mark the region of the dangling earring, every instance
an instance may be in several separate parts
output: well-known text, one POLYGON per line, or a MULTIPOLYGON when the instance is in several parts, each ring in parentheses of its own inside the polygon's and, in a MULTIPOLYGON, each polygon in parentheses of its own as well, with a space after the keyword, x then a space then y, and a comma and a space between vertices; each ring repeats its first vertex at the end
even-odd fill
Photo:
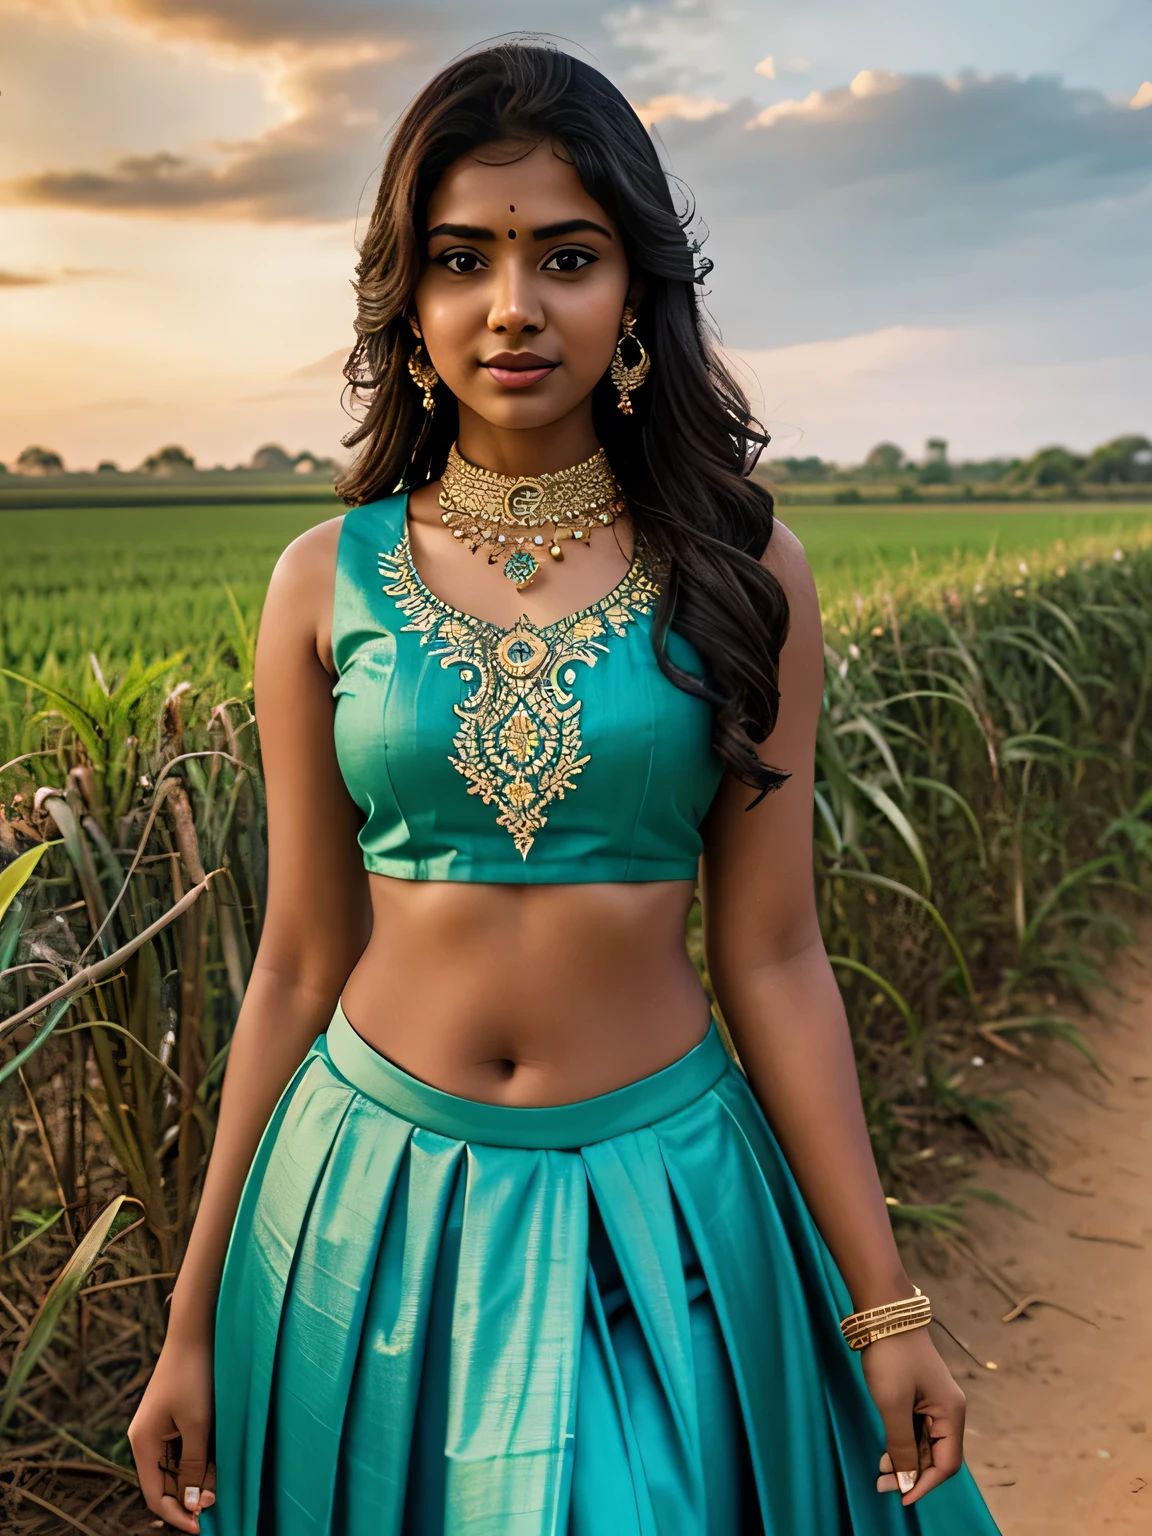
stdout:
POLYGON ((625 306, 622 319, 622 330, 611 364, 610 375, 621 396, 617 409, 627 415, 634 414, 630 395, 643 384, 651 368, 651 359, 639 338, 634 334, 635 316, 630 306, 625 306), (625 339, 631 339, 639 349, 640 357, 634 365, 628 365, 624 360, 622 349, 625 339))
POLYGON ((439 376, 430 360, 424 352, 421 332, 414 318, 409 317, 409 322, 417 341, 416 351, 409 357, 407 364, 409 373, 417 387, 423 391, 423 408, 430 413, 435 409, 435 403, 432 392, 439 381, 439 376))

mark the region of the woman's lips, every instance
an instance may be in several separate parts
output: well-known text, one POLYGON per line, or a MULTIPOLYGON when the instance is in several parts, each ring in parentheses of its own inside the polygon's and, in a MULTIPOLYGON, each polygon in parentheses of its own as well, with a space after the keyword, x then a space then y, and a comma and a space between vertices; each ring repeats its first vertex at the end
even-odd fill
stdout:
POLYGON ((548 376, 559 364, 533 355, 526 355, 521 361, 506 354, 483 364, 496 383, 504 387, 513 389, 526 388, 548 376))

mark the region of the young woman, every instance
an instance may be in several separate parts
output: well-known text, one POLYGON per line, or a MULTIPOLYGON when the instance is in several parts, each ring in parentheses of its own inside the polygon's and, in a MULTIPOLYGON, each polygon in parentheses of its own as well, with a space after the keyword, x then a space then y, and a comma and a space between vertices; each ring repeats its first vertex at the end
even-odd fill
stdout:
POLYGON ((363 448, 340 489, 351 510, 294 541, 276 566, 260 627, 255 688, 268 798, 270 881, 264 932, 230 1052, 215 1146, 160 1360, 129 1431, 146 1502, 176 1528, 230 1536, 706 1536, 996 1532, 962 1460, 963 1398, 924 1328, 929 1308, 902 1269, 868 1142, 845 1016, 816 922, 811 845, 815 733, 824 673, 818 601, 802 550, 747 474, 762 438, 707 338, 693 285, 702 276, 650 139, 623 97, 596 71, 556 50, 509 44, 465 57, 428 85, 396 130, 358 270, 358 340, 347 370, 368 411, 347 441, 363 448), (683 941, 699 870, 709 972, 741 1065, 727 1053, 683 941))

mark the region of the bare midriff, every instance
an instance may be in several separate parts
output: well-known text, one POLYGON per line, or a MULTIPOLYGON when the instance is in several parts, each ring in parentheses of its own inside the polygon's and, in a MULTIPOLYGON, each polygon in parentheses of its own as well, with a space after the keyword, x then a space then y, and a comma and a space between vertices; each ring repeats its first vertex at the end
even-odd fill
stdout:
POLYGON ((510 1106, 543 1106, 574 1101, 608 1092, 666 1067, 700 1042, 709 1026, 709 1002, 683 940, 695 883, 687 880, 623 883, 511 885, 405 880, 369 875, 375 925, 372 937, 344 986, 340 1001, 351 1026, 374 1048, 406 1072, 450 1094, 510 1106))

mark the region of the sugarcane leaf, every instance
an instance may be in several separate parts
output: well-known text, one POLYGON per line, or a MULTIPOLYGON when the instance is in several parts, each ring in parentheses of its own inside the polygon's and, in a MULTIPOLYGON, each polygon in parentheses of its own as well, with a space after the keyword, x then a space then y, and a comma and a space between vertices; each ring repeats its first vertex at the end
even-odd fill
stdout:
POLYGON ((835 727, 835 734, 838 738, 853 734, 862 734, 872 741, 898 787, 902 787, 901 773, 890 745, 874 722, 865 716, 857 716, 835 727))
POLYGON ((1015 648, 1048 666, 1068 691, 1084 720, 1090 718, 1091 710, 1083 691, 1048 647, 1042 644, 1030 634, 1028 638, 1005 629, 994 632, 994 637, 1004 644, 1015 648))
POLYGON ((856 775, 851 775, 851 782, 866 798, 870 800, 892 825, 910 852, 922 876, 926 892, 931 892, 932 882, 928 862, 918 835, 905 814, 883 788, 856 775))
POLYGON ((78 993, 60 1000, 48 1010, 48 1015, 45 1023, 36 1036, 11 1059, 0 1067, 0 1085, 15 1072, 36 1052, 41 1048, 55 1029, 60 1020, 72 1005, 78 993))
POLYGON ((982 1026, 983 1032, 990 1034, 1008 1034, 1016 1032, 1031 1032, 1045 1034, 1061 1039, 1084 1056, 1098 1073, 1105 1075, 1095 1054, 1091 1049, 1075 1021, 1065 1016, 1054 1014, 1041 1014, 993 1021, 982 1026))
POLYGON ((910 1042, 914 1044, 919 1043, 921 1032, 911 1007, 896 988, 879 973, 867 965, 851 957, 840 955, 829 955, 828 960, 833 966, 851 970, 867 978, 887 996, 897 1009, 905 1023, 910 1042))
POLYGON ((844 842, 835 816, 824 795, 818 788, 814 790, 814 802, 819 813, 830 834, 835 852, 839 854, 844 848, 844 842))
POLYGON ((45 683, 23 675, 5 667, 0 667, 0 675, 5 675, 43 694, 50 699, 56 708, 73 727, 87 748, 94 761, 100 764, 104 762, 105 748, 104 734, 101 722, 78 701, 45 683))
POLYGON ((159 683, 172 668, 181 664, 189 653, 185 648, 148 665, 141 670, 136 667, 137 658, 133 657, 134 664, 110 697, 115 720, 120 723, 127 719, 133 705, 155 684, 159 683))
POLYGON ((13 1212, 13 1220, 29 1220, 34 1222, 33 1230, 27 1234, 0 1256, 0 1263, 7 1261, 28 1246, 55 1224, 64 1213, 64 1207, 60 1206, 42 1215, 20 1210, 13 1212))
POLYGON ((34 873, 40 860, 50 847, 57 846, 63 839, 54 839, 41 843, 19 855, 0 871, 0 920, 4 916, 14 899, 34 873))
POLYGON ((232 613, 235 627, 235 637, 238 642, 239 658, 242 663, 242 674, 246 679, 252 676, 254 661, 254 651, 251 631, 233 589, 228 583, 223 583, 232 613))
POLYGON ((76 1297, 106 1243, 122 1205, 133 1198, 123 1193, 115 1197, 96 1218, 51 1286, 18 1349, 12 1365, 0 1410, 0 1436, 4 1432, 22 1391, 38 1359, 48 1345, 65 1310, 76 1297))
POLYGON ((969 968, 961 948, 952 930, 935 905, 925 896, 903 883, 882 875, 869 871, 839 868, 834 871, 835 877, 861 881, 892 891, 922 906, 940 931, 954 956, 966 992, 974 1002, 976 996, 969 968))
POLYGON ((1091 861, 1066 875, 1058 883, 1037 906, 1022 935, 1022 948, 1027 949, 1036 936, 1041 926, 1067 893, 1082 881, 1096 877, 1101 871, 1115 868, 1115 856, 1108 855, 1091 861))
POLYGON ((1033 601, 1040 607, 1053 615, 1062 626, 1072 639, 1078 650, 1084 651, 1084 640, 1078 627, 1069 614, 1058 604, 1039 593, 1033 593, 1033 601))
POLYGON ((911 775, 906 778, 906 785, 928 789, 942 796, 958 808, 970 827, 977 845, 978 859, 982 869, 987 865, 985 842, 979 820, 967 799, 952 786, 934 778, 911 775))

